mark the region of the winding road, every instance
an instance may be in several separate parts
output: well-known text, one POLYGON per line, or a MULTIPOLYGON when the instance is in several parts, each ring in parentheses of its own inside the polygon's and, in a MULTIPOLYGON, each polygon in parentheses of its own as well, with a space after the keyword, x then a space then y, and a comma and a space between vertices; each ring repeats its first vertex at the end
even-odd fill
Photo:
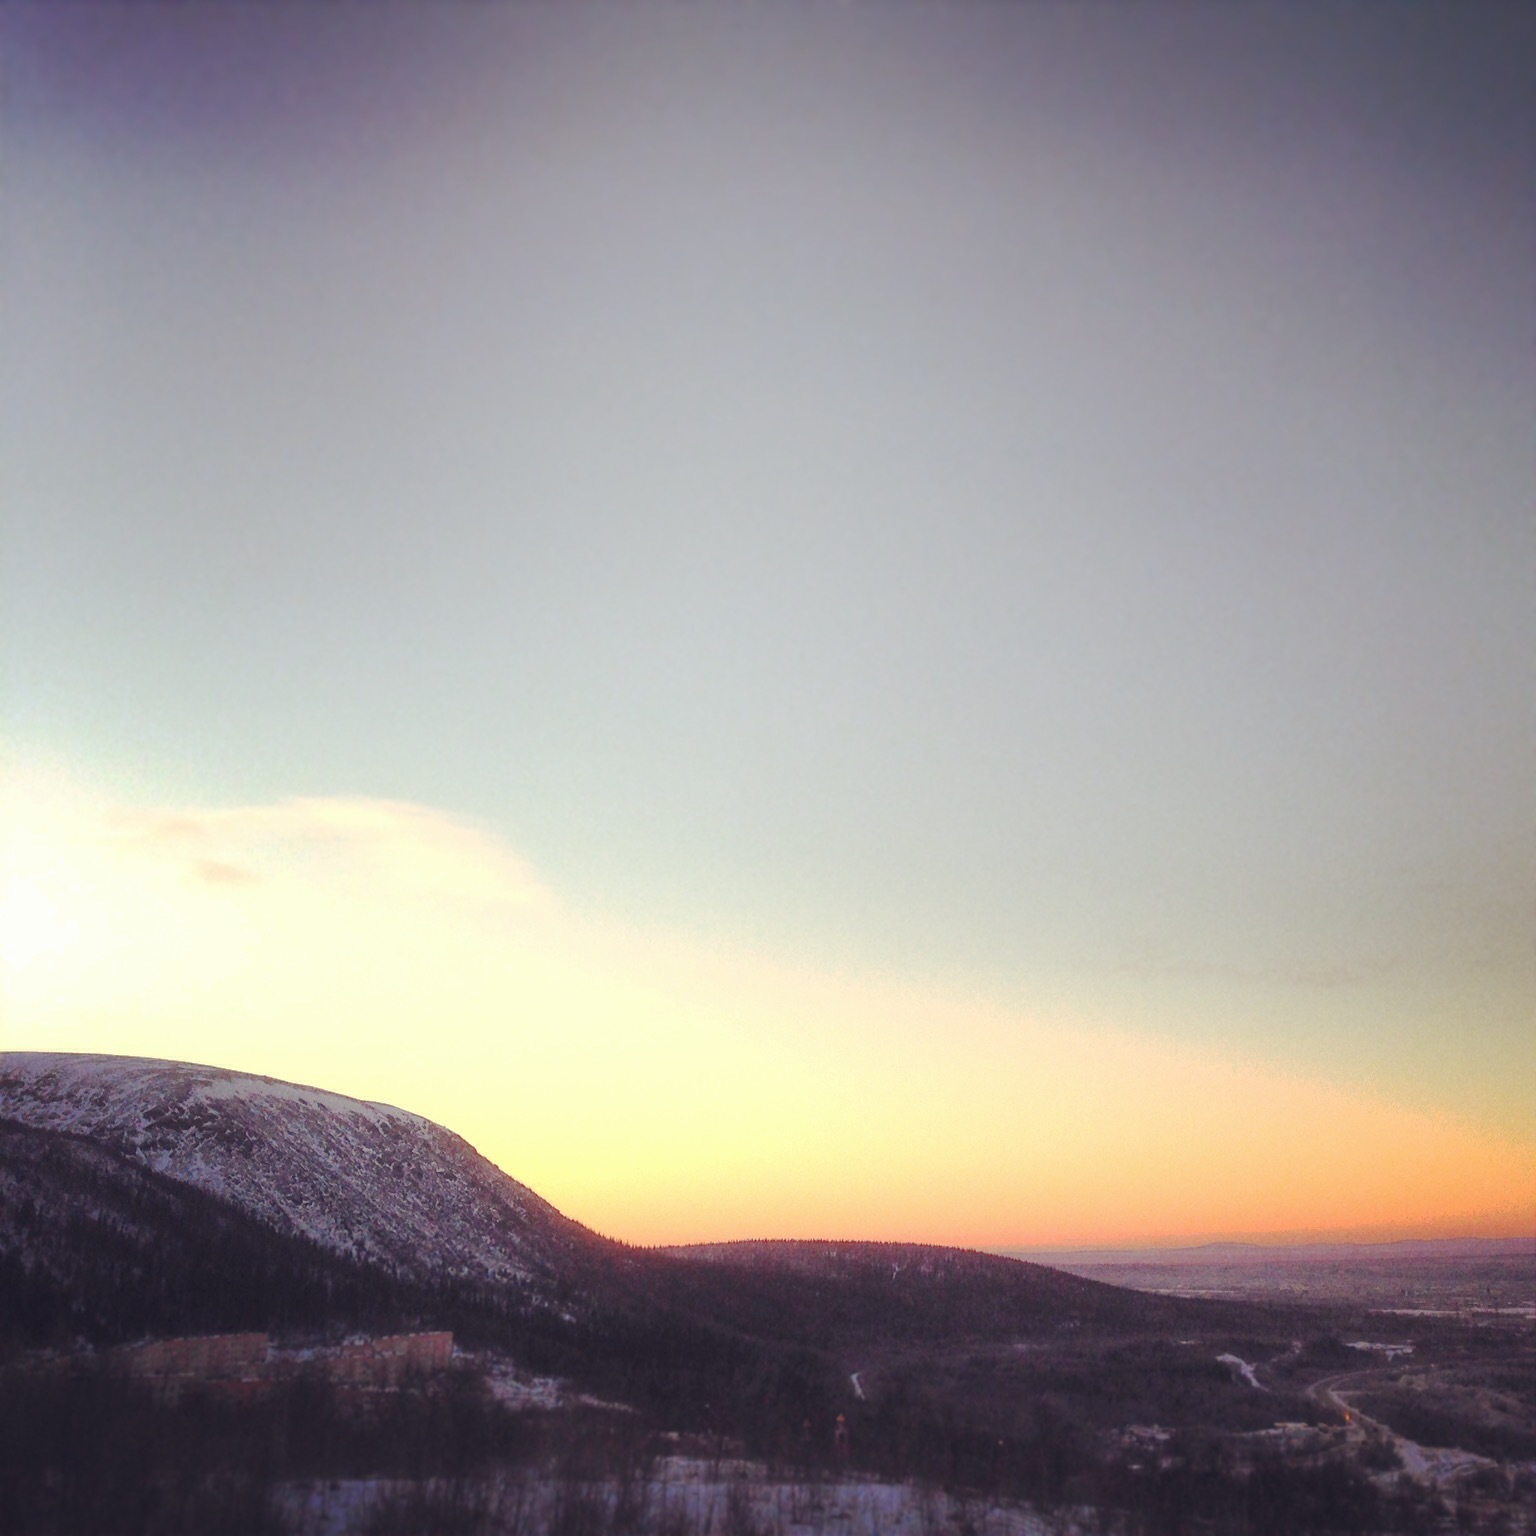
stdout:
POLYGON ((1339 1373, 1313 1383, 1307 1392, 1320 1403, 1335 1408, 1344 1415, 1347 1435, 1353 1440, 1364 1439, 1368 1431, 1378 1434, 1396 1450, 1405 1472, 1416 1479, 1438 1485, 1450 1480, 1471 1466, 1496 1465, 1485 1457, 1457 1448, 1426 1448, 1394 1431, 1387 1425, 1363 1413, 1344 1394, 1344 1388, 1354 1393, 1363 1390, 1379 1379, 1397 1374, 1385 1369, 1366 1369, 1339 1373))

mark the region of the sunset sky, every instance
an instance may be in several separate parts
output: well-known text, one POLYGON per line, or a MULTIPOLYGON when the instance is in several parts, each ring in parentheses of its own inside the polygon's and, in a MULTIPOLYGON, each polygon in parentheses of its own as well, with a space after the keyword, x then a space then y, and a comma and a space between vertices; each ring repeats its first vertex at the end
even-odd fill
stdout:
POLYGON ((1531 1232, 1536 1210, 1536 9, 1526 4, 662 4, 0 6, 0 1049, 109 1051, 217 1063, 388 1101, 439 1119, 571 1215, 634 1242, 826 1235, 1011 1246, 1531 1232))

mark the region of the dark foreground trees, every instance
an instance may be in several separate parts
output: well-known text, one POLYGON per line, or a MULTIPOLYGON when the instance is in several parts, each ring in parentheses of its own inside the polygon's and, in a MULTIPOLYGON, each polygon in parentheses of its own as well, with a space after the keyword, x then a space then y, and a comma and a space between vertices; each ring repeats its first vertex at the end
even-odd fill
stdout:
MULTIPOLYGON (((458 1369, 396 1392, 350 1393, 315 1375, 299 1374, 244 1402, 210 1389, 166 1401, 139 1383, 98 1365, 80 1370, 10 1368, 0 1374, 0 1530, 11 1536, 163 1536, 279 1533, 292 1528, 283 1485, 340 1479, 388 1478, 394 1485, 369 1515, 381 1531, 541 1531, 556 1512, 571 1536, 644 1536, 663 1507, 650 1485, 660 1455, 685 1450, 728 1479, 732 1458, 754 1448, 706 1432, 679 1440, 658 1419, 631 1411, 514 1412, 494 1402, 476 1373, 458 1369)), ((953 1419, 925 1419, 918 1402, 904 1413, 857 1422, 846 1463, 813 1441, 759 1448, 774 1479, 811 1488, 861 1472, 934 1490, 952 1511, 1023 1499, 1041 1510, 1097 1507, 1105 1529, 1131 1536, 1319 1536, 1390 1531, 1405 1536, 1435 1528, 1434 1498, 1386 1493, 1345 1463, 1235 1465, 1217 1440, 1172 1442, 1168 1464, 1136 1472, 1104 1458, 1102 1445, 1058 1413, 1044 1417, 1034 1432, 999 1438, 953 1419)))
POLYGON ((537 1450, 536 1419, 509 1413, 489 1400, 476 1376, 451 1370, 421 1390, 348 1395, 316 1375, 300 1375, 242 1402, 218 1391, 188 1391, 172 1402, 101 1364, 75 1371, 11 1369, 0 1376, 0 1532, 109 1536, 113 1533, 265 1533, 286 1529, 273 1495, 278 1484, 296 1478, 389 1476, 410 1479, 465 1476, 525 1460, 537 1450))

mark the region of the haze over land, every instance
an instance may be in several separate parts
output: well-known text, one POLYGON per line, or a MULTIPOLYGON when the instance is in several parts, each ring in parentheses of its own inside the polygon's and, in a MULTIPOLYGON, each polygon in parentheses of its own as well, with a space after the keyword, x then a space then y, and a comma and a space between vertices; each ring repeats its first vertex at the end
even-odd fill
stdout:
POLYGON ((1011 1246, 1268 1236, 1394 1237, 1530 1231, 1536 1191, 1533 1061, 1532 518, 1533 21, 1523 6, 1379 7, 1099 8, 6 7, 0 14, 7 214, 0 244, 4 920, 0 1048, 113 1052, 219 1063, 394 1103, 442 1122, 575 1218, 638 1242, 827 1235, 1011 1246))

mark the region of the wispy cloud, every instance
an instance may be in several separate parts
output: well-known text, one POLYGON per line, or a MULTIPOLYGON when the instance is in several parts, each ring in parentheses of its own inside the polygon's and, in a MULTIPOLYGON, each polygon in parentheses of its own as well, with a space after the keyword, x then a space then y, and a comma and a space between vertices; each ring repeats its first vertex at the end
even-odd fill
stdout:
POLYGON ((1387 960, 1377 959, 1368 964, 1320 966, 1299 965, 1244 965, 1170 955, 1127 960, 1110 968, 1117 974, 1140 979, 1172 978, 1199 981, 1234 982, 1244 987, 1343 990, 1358 988, 1378 979, 1393 968, 1387 960))
POLYGON ((260 877, 250 870, 234 864, 213 860, 203 860, 197 866, 197 875, 206 883, 212 885, 244 885, 258 883, 260 877))

